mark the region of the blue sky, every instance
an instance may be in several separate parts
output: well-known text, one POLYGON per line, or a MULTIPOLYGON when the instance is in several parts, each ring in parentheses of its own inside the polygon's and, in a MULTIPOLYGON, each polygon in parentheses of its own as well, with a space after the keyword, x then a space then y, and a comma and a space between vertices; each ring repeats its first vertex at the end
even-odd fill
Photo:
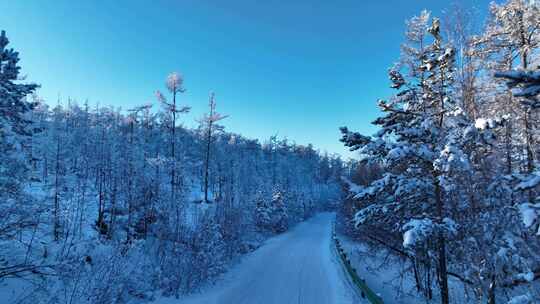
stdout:
MULTIPOLYGON (((351 156, 339 142, 338 127, 344 125, 367 134, 376 131, 370 123, 378 114, 376 100, 390 95, 386 71, 398 57, 404 29, 404 21, 425 8, 437 15, 450 5, 448 1, 422 0, 417 1, 301 0, 279 1, 207 1, 201 0, 157 1, 32 1, 0 1, 0 28, 6 30, 12 46, 21 53, 21 64, 28 79, 43 85, 38 93, 53 105, 59 95, 64 99, 71 97, 77 100, 129 108, 150 101, 155 102, 154 90, 164 88, 164 80, 169 72, 178 71, 184 75, 186 92, 179 101, 192 106, 192 113, 182 118, 186 126, 195 126, 195 120, 206 111, 208 94, 212 90, 216 92, 219 112, 231 115, 223 123, 228 130, 253 138, 265 139, 274 134, 303 144, 312 143, 321 150, 351 156)), ((463 6, 486 11, 489 0, 461 0, 463 6)))

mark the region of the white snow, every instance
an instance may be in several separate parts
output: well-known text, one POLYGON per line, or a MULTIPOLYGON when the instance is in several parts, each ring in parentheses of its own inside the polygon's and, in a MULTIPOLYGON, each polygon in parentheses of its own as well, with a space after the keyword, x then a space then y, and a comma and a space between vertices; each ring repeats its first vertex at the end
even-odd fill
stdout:
POLYGON ((534 273, 530 271, 529 272, 523 273, 518 274, 517 277, 518 279, 522 279, 528 282, 532 282, 534 279, 534 273))
POLYGON ((532 226, 536 220, 538 215, 532 204, 526 203, 522 203, 524 204, 519 205, 519 210, 522 216, 522 219, 523 223, 527 228, 532 226))
POLYGON ((331 225, 334 218, 334 214, 324 213, 300 224, 290 231, 267 241, 265 245, 247 256, 229 272, 224 277, 216 286, 209 288, 198 294, 179 299, 169 298, 161 298, 155 304, 174 304, 178 303, 195 304, 229 303, 240 304, 275 304, 288 303, 322 304, 338 303, 342 304, 353 303, 359 303, 339 270, 339 266, 331 246, 331 225))
POLYGON ((513 297, 510 301, 507 302, 507 304, 531 304, 533 303, 531 298, 530 296, 526 294, 527 295, 522 295, 513 297))
POLYGON ((389 255, 385 250, 374 252, 364 244, 353 241, 343 236, 339 236, 342 245, 351 261, 352 266, 357 270, 360 277, 365 280, 370 289, 382 298, 384 303, 401 304, 409 304, 426 303, 420 296, 415 294, 414 279, 408 276, 404 277, 400 276, 400 265, 393 260, 388 259, 389 255))
POLYGON ((364 189, 365 188, 352 182, 347 178, 343 176, 341 179, 343 182, 347 184, 349 188, 348 187, 349 192, 354 193, 352 194, 357 194, 363 191, 364 189))
POLYGON ((406 249, 407 248, 415 244, 416 242, 416 237, 415 230, 413 229, 406 231, 403 236, 403 245, 406 249))
POLYGON ((415 245, 418 242, 422 240, 429 235, 430 235, 433 229, 433 222, 429 219, 411 219, 408 223, 404 225, 403 229, 406 230, 403 235, 403 247, 408 248, 415 245))
POLYGON ((540 185, 540 172, 538 172, 530 175, 528 178, 521 182, 516 186, 516 190, 525 190, 533 188, 539 185, 540 185))
POLYGON ((475 127, 478 129, 483 130, 489 127, 489 121, 487 119, 483 118, 479 118, 475 120, 475 127))
MULTIPOLYGON (((354 268, 357 269, 359 275, 376 294, 380 295, 384 303, 399 304, 440 303, 440 299, 436 293, 433 299, 429 301, 422 297, 416 290, 414 278, 408 262, 396 256, 391 252, 384 249, 380 250, 374 250, 367 245, 358 241, 352 240, 345 236, 339 235, 341 243, 351 261, 354 268), (406 271, 402 270, 410 269, 406 271)), ((451 277, 449 279, 449 289, 452 301, 451 303, 467 304, 480 303, 473 295, 465 293, 461 282, 451 277)))

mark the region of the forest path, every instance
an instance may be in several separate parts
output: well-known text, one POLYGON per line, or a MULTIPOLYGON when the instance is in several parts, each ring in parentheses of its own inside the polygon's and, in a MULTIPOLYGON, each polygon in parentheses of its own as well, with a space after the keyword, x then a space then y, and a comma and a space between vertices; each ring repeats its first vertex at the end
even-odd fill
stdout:
POLYGON ((260 248, 244 257, 242 261, 230 270, 218 284, 202 292, 179 300, 163 299, 158 303, 217 304, 310 304, 337 304, 360 303, 355 298, 354 293, 344 276, 332 246, 331 239, 331 227, 335 215, 331 213, 322 213, 298 225, 288 232, 270 239, 260 248))

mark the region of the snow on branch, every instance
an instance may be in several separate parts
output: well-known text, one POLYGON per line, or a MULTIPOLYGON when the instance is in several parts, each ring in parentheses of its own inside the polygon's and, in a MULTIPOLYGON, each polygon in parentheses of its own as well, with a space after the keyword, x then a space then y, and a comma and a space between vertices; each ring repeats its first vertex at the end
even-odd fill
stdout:
POLYGON ((507 80, 508 87, 512 89, 513 95, 517 97, 524 97, 523 103, 534 108, 540 108, 540 100, 537 98, 540 93, 540 70, 533 71, 515 70, 512 71, 497 72, 493 75, 498 78, 503 78, 507 80))
POLYGON ((357 132, 353 132, 349 131, 347 127, 341 127, 340 130, 342 134, 340 141, 344 143, 346 145, 345 146, 349 147, 350 151, 355 151, 361 148, 365 145, 371 142, 371 138, 363 135, 357 132))
POLYGON ((457 231, 457 225, 452 219, 448 218, 444 218, 441 223, 437 223, 427 217, 422 219, 412 219, 407 223, 403 227, 404 232, 403 237, 403 248, 412 248, 418 245, 424 243, 428 239, 434 235, 437 231, 441 231, 447 235, 454 235, 457 231))
POLYGON ((518 184, 515 188, 515 190, 520 191, 531 189, 536 187, 540 185, 540 172, 536 172, 534 173, 533 173, 528 176, 518 184))

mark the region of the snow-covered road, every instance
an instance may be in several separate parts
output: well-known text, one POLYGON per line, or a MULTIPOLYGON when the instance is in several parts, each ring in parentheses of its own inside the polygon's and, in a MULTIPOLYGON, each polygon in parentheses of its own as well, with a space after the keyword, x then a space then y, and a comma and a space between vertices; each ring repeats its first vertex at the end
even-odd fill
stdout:
POLYGON ((247 256, 235 267, 225 275, 222 281, 212 288, 206 290, 201 293, 179 300, 163 299, 157 303, 218 304, 304 304, 324 304, 337 303, 342 304, 353 303, 354 294, 346 280, 331 246, 331 227, 334 214, 325 213, 320 214, 305 222, 298 225, 290 231, 267 241, 264 246, 247 256))

